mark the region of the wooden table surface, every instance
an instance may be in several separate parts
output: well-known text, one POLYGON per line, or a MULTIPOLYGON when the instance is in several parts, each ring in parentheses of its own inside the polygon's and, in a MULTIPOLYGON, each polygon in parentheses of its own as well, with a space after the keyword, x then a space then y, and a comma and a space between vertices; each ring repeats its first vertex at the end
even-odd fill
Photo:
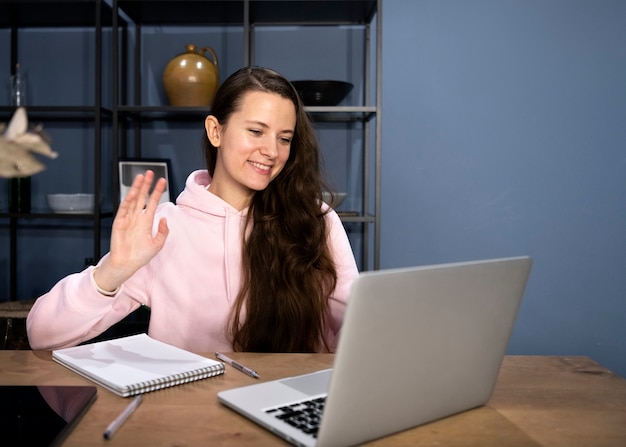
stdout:
MULTIPOLYGON (((586 357, 544 356, 506 356, 493 396, 486 406, 450 417, 372 442, 370 446, 507 446, 557 446, 570 447, 583 446, 626 447, 626 381, 586 357)), ((178 446, 261 446, 284 445, 283 440, 219 404, 216 395, 219 390, 255 383, 253 379, 228 366, 225 375, 144 394, 144 402, 110 441, 103 440, 102 434, 107 425, 125 408, 129 401, 99 387, 97 400, 66 440, 64 446, 178 446)), ((51 360, 51 352, 17 351, 0 351, 0 385, 83 385, 92 383, 51 360)), ((263 381, 312 371, 332 366, 333 356, 329 354, 269 354, 233 353, 232 357, 257 370, 263 381)))

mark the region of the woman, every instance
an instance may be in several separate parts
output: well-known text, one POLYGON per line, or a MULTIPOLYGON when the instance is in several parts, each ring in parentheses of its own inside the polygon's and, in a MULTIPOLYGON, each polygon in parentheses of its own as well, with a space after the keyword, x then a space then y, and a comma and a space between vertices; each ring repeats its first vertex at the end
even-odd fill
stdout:
POLYGON ((231 75, 217 91, 211 113, 205 120, 205 153, 208 170, 194 171, 176 202, 157 205, 165 187, 165 179, 159 179, 148 201, 144 201, 155 176, 149 171, 136 177, 113 222, 110 251, 97 265, 63 279, 36 301, 26 321, 31 349, 57 349, 90 340, 144 304, 151 308, 149 336, 198 353, 228 350, 274 352, 317 352, 334 351, 351 283, 358 272, 347 236, 338 215, 321 201, 322 185, 319 163, 319 150, 312 125, 293 86, 280 74, 262 67, 247 67, 231 75))

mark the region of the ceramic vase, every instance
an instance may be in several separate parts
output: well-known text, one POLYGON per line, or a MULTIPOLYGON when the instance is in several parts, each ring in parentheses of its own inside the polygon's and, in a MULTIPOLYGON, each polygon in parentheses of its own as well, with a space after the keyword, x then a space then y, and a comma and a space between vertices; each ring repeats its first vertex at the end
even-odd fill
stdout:
POLYGON ((195 44, 187 44, 185 53, 179 54, 168 62, 163 74, 163 86, 171 106, 211 106, 219 83, 218 59, 213 49, 209 47, 203 47, 198 50, 195 44), (211 58, 207 57, 207 53, 211 58))

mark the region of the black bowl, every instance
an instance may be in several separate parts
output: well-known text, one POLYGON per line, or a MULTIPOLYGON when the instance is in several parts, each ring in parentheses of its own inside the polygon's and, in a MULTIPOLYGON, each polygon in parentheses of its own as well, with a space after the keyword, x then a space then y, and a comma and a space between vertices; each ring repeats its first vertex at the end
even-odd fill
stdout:
POLYGON ((353 87, 353 84, 347 82, 330 80, 302 80, 298 81, 291 81, 298 92, 303 102, 307 106, 336 106, 349 94, 353 87))

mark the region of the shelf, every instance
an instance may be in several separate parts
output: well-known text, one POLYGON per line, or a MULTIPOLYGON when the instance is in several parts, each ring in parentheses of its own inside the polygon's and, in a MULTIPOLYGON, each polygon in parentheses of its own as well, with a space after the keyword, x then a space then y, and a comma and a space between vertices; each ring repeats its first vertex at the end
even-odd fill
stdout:
POLYGON ((182 121, 186 121, 195 120, 199 118, 204 119, 210 112, 209 107, 183 107, 161 106, 119 106, 117 109, 120 115, 126 117, 134 117, 143 120, 155 120, 182 121))
POLYGON ((342 222, 347 223, 347 222, 360 223, 374 223, 376 219, 375 220, 375 216, 367 215, 369 216, 362 216, 357 214, 359 213, 337 211, 337 215, 341 218, 342 222))
MULTIPOLYGON (((92 106, 27 106, 28 118, 31 123, 37 121, 45 120, 46 121, 89 121, 93 120, 99 109, 92 106)), ((15 111, 15 106, 0 106, 0 122, 8 121, 15 111)), ((100 108, 101 117, 112 117, 112 111, 106 108, 100 108)))
POLYGON ((188 26, 199 25, 242 25, 244 14, 243 1, 237 1, 227 0, 207 2, 202 0, 151 0, 147 1, 139 0, 118 0, 117 5, 135 24, 152 25, 162 24, 173 25, 184 25, 188 26))
POLYGON ((110 26, 112 22, 112 9, 106 2, 98 0, 78 0, 56 1, 52 2, 48 0, 3 0, 0 4, 0 28, 9 28, 14 26, 25 27, 91 27, 96 25, 97 4, 102 6, 101 25, 110 26))
POLYGON ((375 0, 362 1, 354 0, 320 0, 298 1, 252 0, 250 4, 250 19, 251 23, 262 25, 299 24, 319 25, 364 24, 370 23, 376 11, 377 5, 375 0))
POLYGON ((42 212, 21 213, 3 212, 0 213, 0 218, 11 218, 28 219, 32 220, 39 219, 49 219, 72 220, 80 220, 113 217, 113 213, 109 211, 110 212, 102 212, 98 215, 95 213, 64 213, 42 212))
MULTIPOLYGON (((278 0, 249 0, 249 22, 260 25, 294 24, 327 25, 352 24, 364 24, 370 22, 376 11, 377 4, 376 0, 318 0, 300 1, 278 0)), ((244 0, 238 1, 230 0, 214 1, 207 5, 207 1, 197 0, 153 0, 149 1, 133 0, 118 0, 117 4, 135 23, 147 25, 165 24, 172 25, 182 24, 187 25, 242 25, 244 18, 244 0)))
MULTIPOLYGON (((198 117, 204 119, 210 112, 210 108, 206 107, 183 107, 161 106, 119 106, 117 109, 121 116, 134 117, 143 120, 156 120, 181 121, 196 120, 198 117)), ((376 114, 376 107, 351 106, 339 107, 316 107, 305 107, 315 121, 336 122, 363 122, 371 120, 376 114)))

